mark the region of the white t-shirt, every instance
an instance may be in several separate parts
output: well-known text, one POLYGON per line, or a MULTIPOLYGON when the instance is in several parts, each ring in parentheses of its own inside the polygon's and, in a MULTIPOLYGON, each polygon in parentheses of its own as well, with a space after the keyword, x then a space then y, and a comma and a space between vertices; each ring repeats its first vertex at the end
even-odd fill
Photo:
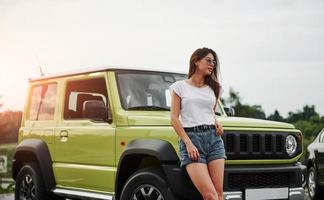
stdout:
POLYGON ((173 90, 181 99, 180 118, 181 124, 182 122, 183 127, 191 127, 205 124, 210 125, 214 125, 216 118, 215 114, 213 110, 216 102, 216 98, 212 89, 209 85, 199 88, 191 85, 184 80, 180 80, 175 82, 169 86, 170 92, 171 94, 173 90))

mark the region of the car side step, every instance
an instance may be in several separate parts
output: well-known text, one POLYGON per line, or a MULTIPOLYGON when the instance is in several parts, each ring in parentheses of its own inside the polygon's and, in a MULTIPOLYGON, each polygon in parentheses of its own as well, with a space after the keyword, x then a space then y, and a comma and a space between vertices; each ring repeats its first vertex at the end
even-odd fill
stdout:
POLYGON ((57 188, 53 190, 53 192, 55 195, 62 196, 70 198, 86 199, 90 199, 107 200, 114 200, 114 196, 112 195, 100 193, 90 192, 83 191, 77 190, 65 189, 61 188, 57 188))

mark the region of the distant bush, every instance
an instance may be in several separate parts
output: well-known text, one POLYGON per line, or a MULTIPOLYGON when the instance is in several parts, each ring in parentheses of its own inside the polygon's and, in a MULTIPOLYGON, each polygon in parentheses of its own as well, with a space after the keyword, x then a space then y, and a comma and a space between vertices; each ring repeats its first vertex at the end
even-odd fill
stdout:
POLYGON ((11 143, 13 144, 1 144, 0 147, 0 155, 4 155, 7 156, 7 172, 5 173, 1 173, 0 176, 0 194, 3 193, 9 193, 14 191, 14 183, 9 183, 9 185, 5 187, 4 188, 2 184, 4 179, 5 180, 10 181, 12 172, 11 170, 12 166, 12 162, 15 146, 16 148, 16 143, 11 143))
POLYGON ((15 183, 13 182, 11 183, 5 188, 3 188, 0 184, 0 194, 11 193, 13 193, 15 189, 15 183))
POLYGON ((18 137, 18 132, 20 127, 22 115, 22 112, 20 111, 6 111, 0 113, 0 145, 2 144, 13 143, 17 143, 18 137))

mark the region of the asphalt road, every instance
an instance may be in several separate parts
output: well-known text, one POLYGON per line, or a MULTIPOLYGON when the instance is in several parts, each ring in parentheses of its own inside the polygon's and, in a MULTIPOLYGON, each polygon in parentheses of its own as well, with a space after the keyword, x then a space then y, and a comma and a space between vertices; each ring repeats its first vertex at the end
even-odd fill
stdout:
MULTIPOLYGON (((14 200, 14 195, 13 194, 9 194, 3 195, 0 194, 0 200, 14 200)), ((72 200, 70 199, 65 199, 68 200, 72 200)))
MULTIPOLYGON (((13 194, 5 195, 1 195, 0 193, 0 200, 14 200, 14 195, 13 194)), ((306 197, 305 195, 305 200, 309 200, 309 199, 308 195, 306 197)), ((306 194, 308 194, 307 192, 305 191, 306 194)))
POLYGON ((7 195, 1 195, 0 193, 0 200, 14 200, 14 195, 13 194, 7 195))

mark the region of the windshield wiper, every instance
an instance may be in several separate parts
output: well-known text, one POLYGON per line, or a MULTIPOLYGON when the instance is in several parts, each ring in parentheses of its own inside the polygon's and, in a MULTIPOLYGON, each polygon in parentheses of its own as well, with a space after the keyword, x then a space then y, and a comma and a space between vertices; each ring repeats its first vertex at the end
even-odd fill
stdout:
POLYGON ((165 111, 170 111, 170 108, 157 106, 136 106, 132 107, 129 107, 128 110, 157 110, 162 111, 160 110, 165 111))

